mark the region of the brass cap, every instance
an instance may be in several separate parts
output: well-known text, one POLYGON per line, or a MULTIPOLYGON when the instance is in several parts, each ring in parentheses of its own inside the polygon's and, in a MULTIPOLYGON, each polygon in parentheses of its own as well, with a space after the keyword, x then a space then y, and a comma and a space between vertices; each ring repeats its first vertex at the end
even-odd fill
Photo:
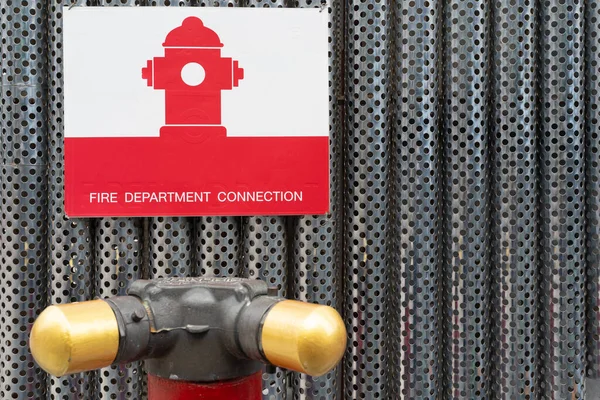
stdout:
POLYGON ((30 337, 30 347, 32 355, 40 367, 52 375, 59 376, 105 367, 113 362, 117 354, 119 343, 119 331, 116 318, 109 304, 102 300, 89 301, 48 307, 42 312, 34 323, 30 337))
POLYGON ((337 311, 331 307, 289 300, 285 300, 278 303, 271 308, 265 318, 261 336, 263 352, 269 362, 274 365, 315 376, 320 376, 331 370, 341 359, 345 350, 347 337, 344 323, 337 311))

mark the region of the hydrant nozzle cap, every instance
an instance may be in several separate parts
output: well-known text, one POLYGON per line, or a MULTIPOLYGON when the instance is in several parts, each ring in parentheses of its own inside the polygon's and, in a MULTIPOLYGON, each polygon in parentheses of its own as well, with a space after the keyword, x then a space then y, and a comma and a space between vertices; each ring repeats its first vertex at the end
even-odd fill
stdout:
POLYGON ((54 305, 47 308, 40 314, 34 323, 30 337, 30 347, 32 355, 41 368, 53 376, 60 376, 105 367, 113 363, 117 354, 119 345, 119 330, 116 318, 109 304, 102 300, 94 300, 85 302, 60 305, 54 305))
POLYGON ((223 47, 219 37, 216 32, 204 26, 203 21, 196 17, 188 17, 183 21, 181 26, 174 29, 167 34, 163 47, 192 47, 215 48, 219 48, 223 47))
POLYGON ((276 304, 268 311, 263 324, 261 337, 262 349, 267 360, 274 365, 314 376, 320 376, 331 370, 341 360, 346 347, 347 335, 344 323, 337 311, 331 307, 290 300, 285 300, 276 304))

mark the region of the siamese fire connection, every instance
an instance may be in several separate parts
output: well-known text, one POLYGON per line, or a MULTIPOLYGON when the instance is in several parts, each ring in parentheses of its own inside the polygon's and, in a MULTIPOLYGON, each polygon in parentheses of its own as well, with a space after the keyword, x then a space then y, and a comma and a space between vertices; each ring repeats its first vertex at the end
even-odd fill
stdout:
POLYGON ((148 398, 152 400, 199 399, 261 400, 261 374, 264 364, 282 367, 314 376, 325 374, 340 361, 346 347, 346 332, 343 321, 333 308, 275 297, 262 281, 237 278, 169 278, 153 280, 140 280, 133 283, 126 296, 61 305, 52 305, 43 311, 34 324, 30 339, 31 352, 39 365, 50 374, 59 376, 101 368, 114 364, 145 360, 148 377, 148 398))

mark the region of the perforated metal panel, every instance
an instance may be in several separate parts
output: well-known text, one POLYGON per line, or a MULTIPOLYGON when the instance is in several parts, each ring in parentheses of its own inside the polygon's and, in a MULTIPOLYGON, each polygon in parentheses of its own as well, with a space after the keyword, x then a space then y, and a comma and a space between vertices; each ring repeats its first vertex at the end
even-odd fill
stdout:
POLYGON ((442 356, 444 372, 443 395, 449 399, 483 399, 489 397, 489 355, 490 351, 489 286, 490 265, 488 244, 489 238, 489 205, 487 107, 488 83, 488 35, 489 11, 487 0, 447 0, 444 11, 444 128, 442 137, 444 144, 444 199, 443 203, 444 223, 444 260, 443 265, 444 307, 443 311, 444 351, 442 356))
POLYGON ((201 6, 228 7, 239 6, 241 0, 199 0, 199 5, 201 6))
POLYGON ((591 0, 586 6, 587 24, 585 28, 586 36, 586 57, 587 73, 585 79, 587 86, 587 97, 586 106, 587 110, 586 141, 586 164, 587 174, 586 178, 587 194, 587 242, 588 298, 587 306, 588 312, 588 376, 600 379, 600 3, 591 0))
MULTIPOLYGON (((293 248, 292 257, 293 267, 292 294, 295 299, 309 302, 329 305, 341 310, 341 298, 339 289, 341 266, 341 249, 338 243, 341 238, 340 232, 341 216, 341 174, 343 166, 341 159, 341 129, 338 101, 342 94, 341 85, 341 59, 339 51, 342 37, 342 1, 296 0, 293 5, 301 8, 328 6, 323 12, 327 12, 329 16, 329 122, 330 147, 329 156, 330 186, 330 213, 325 216, 304 216, 293 219, 293 248)), ((317 400, 339 399, 341 394, 341 382, 339 378, 339 372, 338 368, 321 377, 315 378, 303 374, 292 373, 292 392, 295 399, 313 399, 317 400)))
MULTIPOLYGON (((134 218, 102 218, 97 221, 95 243, 95 285, 96 297, 105 298, 115 296, 126 295, 130 284, 141 277, 142 245, 142 220, 134 218)), ((95 391, 94 396, 98 399, 141 399, 141 366, 139 362, 100 369, 96 374, 95 391)))
MULTIPOLYGON (((100 6, 135 6, 146 5, 146 4, 148 0, 92 0, 93 4, 91 5, 100 6)), ((159 1, 161 0, 156 0, 159 1)))
POLYGON ((0 102, 2 155, 0 169, 0 313, 0 399, 43 398, 46 393, 46 376, 34 362, 28 347, 29 332, 36 317, 47 303, 47 203, 48 199, 47 184, 47 44, 46 27, 47 9, 44 1, 19 1, 5 0, 0 3, 0 63, 1 67, 0 86, 0 102))
POLYGON ((45 204, 47 200, 46 167, 38 165, 32 166, 9 166, 5 164, 2 168, 2 203, 0 207, 2 218, 0 225, 2 232, 0 249, 2 292, 1 302, 2 350, 2 368, 0 397, 4 399, 18 398, 23 394, 28 398, 38 398, 44 396, 46 376, 34 362, 29 351, 28 343, 30 330, 34 320, 46 304, 46 257, 47 246, 46 239, 47 225, 45 204))
POLYGON ((540 65, 540 119, 541 217, 540 221, 541 259, 540 265, 542 278, 540 287, 541 315, 541 338, 540 347, 543 369, 542 395, 550 399, 581 398, 585 396, 584 378, 585 374, 585 302, 584 281, 585 277, 584 196, 584 117, 583 2, 579 0, 560 1, 545 0, 541 2, 540 34, 541 44, 540 65))
MULTIPOLYGON (((93 261, 93 228, 91 219, 70 219, 66 217, 64 209, 64 159, 63 64, 62 27, 63 1, 49 2, 48 32, 49 50, 49 87, 48 91, 49 129, 49 213, 49 304, 60 304, 89 300, 93 297, 92 273, 93 261)), ((49 376, 49 398, 65 400, 77 399, 88 400, 91 395, 91 373, 81 373, 58 378, 49 376)), ((85 0, 74 3, 78 6, 90 5, 85 0)), ((66 2, 68 7, 73 2, 66 2)))
MULTIPOLYGON (((243 218, 243 255, 242 276, 247 278, 260 279, 266 282, 270 287, 277 288, 278 296, 287 297, 287 236, 285 218, 274 216, 272 217, 249 217, 243 218)), ((286 399, 286 373, 281 369, 277 368, 275 374, 263 373, 263 400, 286 399)))
MULTIPOLYGON (((103 369, 92 379, 84 374, 48 379, 32 361, 26 346, 32 321, 48 300, 55 303, 124 294, 130 282, 143 276, 211 275, 220 276, 243 275, 264 280, 297 299, 341 306, 350 335, 343 368, 316 379, 293 373, 290 386, 294 399, 584 399, 586 287, 587 283, 587 373, 600 378, 600 191, 599 80, 600 4, 593 0, 584 9, 582 0, 327 0, 76 0, 76 5, 98 5, 298 7, 327 7, 330 24, 329 52, 332 214, 297 218, 253 217, 66 219, 63 206, 62 6, 72 1, 4 0, 0 3, 0 292, 0 398, 5 399, 144 399, 143 373, 139 364, 103 369), (584 80, 584 47, 587 59, 587 75, 584 80)), ((284 399, 289 380, 282 371, 265 377, 264 399, 284 399)))
POLYGON ((492 367, 493 397, 497 399, 534 399, 538 397, 537 344, 538 309, 537 304, 538 275, 537 264, 537 197, 536 104, 536 11, 534 2, 526 1, 513 8, 511 0, 497 0, 491 3, 495 17, 492 26, 493 59, 492 68, 493 74, 492 107, 490 140, 492 177, 491 181, 493 197, 492 207, 493 227, 491 246, 493 255, 491 269, 493 294, 492 317, 493 344, 492 367))
POLYGON ((391 268, 392 279, 390 283, 390 289, 393 295, 388 320, 394 322, 390 337, 392 368, 391 384, 392 398, 419 399, 438 399, 439 364, 438 279, 439 174, 438 141, 439 101, 438 64, 440 2, 434 0, 416 1, 397 1, 395 6, 396 28, 395 101, 396 105, 393 142, 394 204, 394 229, 391 239, 394 261, 391 268))
MULTIPOLYGON (((2 237, 0 241, 0 258, 2 265, 0 276, 2 283, 1 311, 2 341, 2 369, 0 395, 2 399, 19 398, 23 393, 29 398, 40 398, 46 391, 45 384, 46 376, 34 362, 28 347, 29 333, 34 320, 46 304, 46 253, 47 249, 46 234, 47 230, 46 209, 47 195, 46 166, 38 165, 29 166, 20 164, 12 167, 6 160, 2 168, 2 202, 0 206, 2 237)), ((12 97, 16 104, 22 104, 32 98, 12 97)), ((3 87, 3 94, 5 95, 12 90, 3 87)), ((32 93, 25 89, 15 89, 22 93, 32 93)), ((7 110, 3 106, 3 112, 12 112, 7 110)), ((2 102, 8 101, 3 95, 2 102)))
POLYGON ((171 6, 175 7, 182 6, 191 6, 193 1, 189 0, 150 0, 147 5, 152 6, 171 6))
POLYGON ((197 219, 196 226, 196 243, 197 271, 200 276, 214 276, 218 277, 233 276, 239 276, 240 259, 241 255, 240 250, 240 218, 234 217, 206 217, 197 219))
POLYGON ((149 225, 149 250, 150 278, 156 278, 190 276, 194 276, 194 262, 192 258, 193 236, 193 222, 191 218, 179 217, 157 217, 151 219, 149 225))
POLYGON ((346 94, 345 183, 344 214, 345 222, 344 253, 345 307, 344 311, 348 336, 348 346, 344 362, 344 389, 346 399, 387 399, 389 395, 386 385, 389 353, 386 344, 388 255, 386 254, 389 207, 388 187, 389 183, 389 102, 391 95, 389 73, 392 67, 390 58, 391 42, 389 35, 391 11, 386 0, 369 1, 352 0, 347 3, 346 14, 347 41, 346 46, 346 94))
POLYGON ((247 7, 272 7, 281 8, 287 6, 287 1, 283 0, 241 0, 243 1, 243 5, 247 7))

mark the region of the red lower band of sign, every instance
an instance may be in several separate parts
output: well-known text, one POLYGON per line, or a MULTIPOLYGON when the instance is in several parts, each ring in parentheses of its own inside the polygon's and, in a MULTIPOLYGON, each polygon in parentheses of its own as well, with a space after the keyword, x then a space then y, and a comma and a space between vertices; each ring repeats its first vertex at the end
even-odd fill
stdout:
POLYGON ((148 400, 257 400, 261 400, 262 396, 261 391, 262 386, 261 375, 262 374, 258 373, 253 375, 239 379, 228 381, 209 383, 198 383, 165 379, 149 374, 148 377, 148 400))
POLYGON ((327 137, 227 137, 222 127, 189 127, 162 127, 160 137, 126 138, 65 138, 65 179, 66 193, 65 204, 67 215, 73 217, 121 216, 232 215, 267 215, 324 214, 329 210, 329 145, 327 137))

